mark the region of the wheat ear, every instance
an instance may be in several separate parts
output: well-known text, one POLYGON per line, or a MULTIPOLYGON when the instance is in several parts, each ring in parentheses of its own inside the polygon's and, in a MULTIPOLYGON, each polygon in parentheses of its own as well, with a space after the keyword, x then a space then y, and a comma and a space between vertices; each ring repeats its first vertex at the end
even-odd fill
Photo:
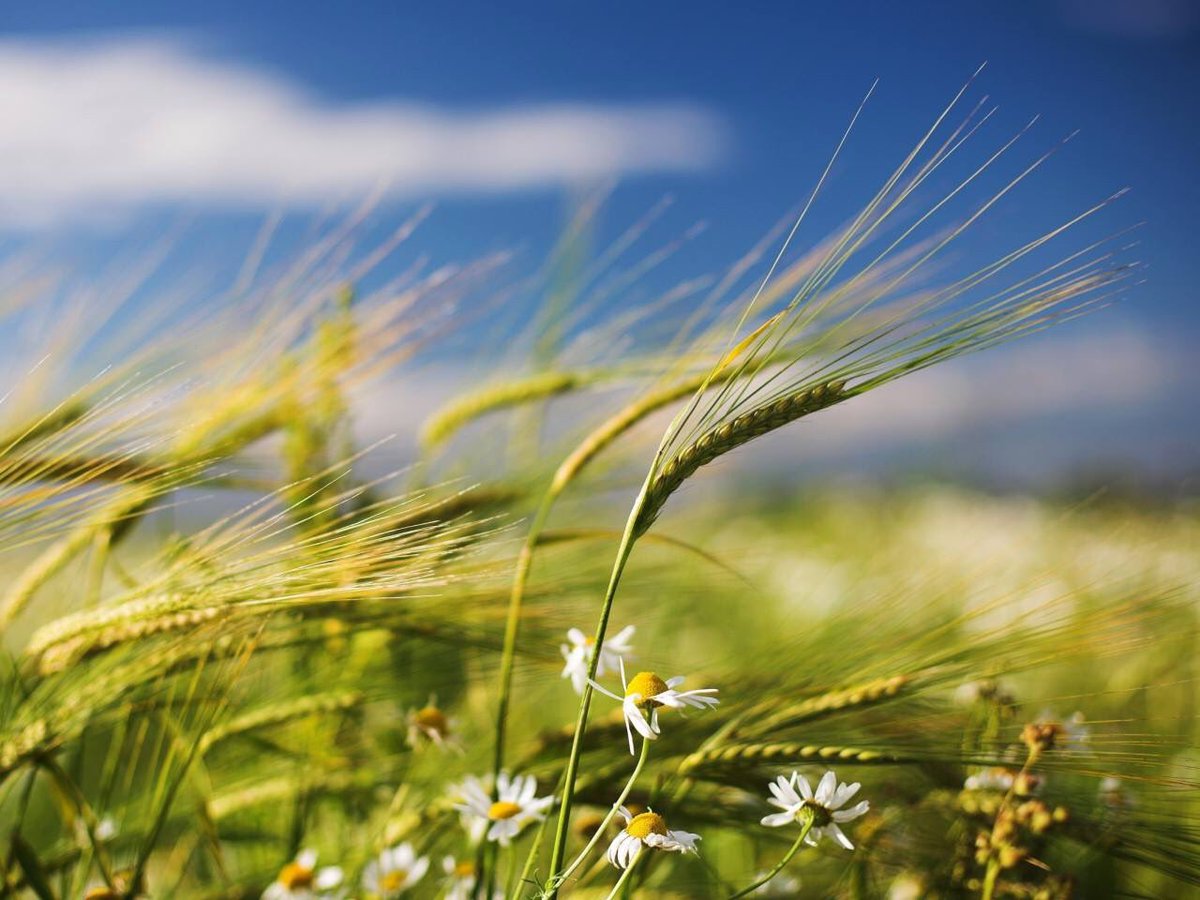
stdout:
POLYGON ((736 417, 711 429, 673 455, 659 470, 648 486, 635 528, 635 533, 641 535, 652 525, 670 496, 701 467, 744 444, 809 414, 836 404, 847 396, 844 381, 833 382, 792 393, 736 417))

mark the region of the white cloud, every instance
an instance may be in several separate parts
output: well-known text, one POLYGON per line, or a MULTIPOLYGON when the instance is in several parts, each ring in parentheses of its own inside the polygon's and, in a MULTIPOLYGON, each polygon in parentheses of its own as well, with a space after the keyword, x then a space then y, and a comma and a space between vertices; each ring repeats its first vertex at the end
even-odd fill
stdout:
POLYGON ((256 207, 287 203, 311 204, 356 199, 380 187, 400 196, 449 191, 510 191, 641 172, 702 170, 720 158, 725 135, 717 118, 701 108, 679 103, 616 105, 566 103, 509 107, 465 112, 399 101, 346 104, 324 102, 278 76, 202 56, 176 39, 123 38, 91 41, 0 40, 0 217, 10 225, 38 224, 80 214, 109 216, 146 203, 178 201, 256 207))

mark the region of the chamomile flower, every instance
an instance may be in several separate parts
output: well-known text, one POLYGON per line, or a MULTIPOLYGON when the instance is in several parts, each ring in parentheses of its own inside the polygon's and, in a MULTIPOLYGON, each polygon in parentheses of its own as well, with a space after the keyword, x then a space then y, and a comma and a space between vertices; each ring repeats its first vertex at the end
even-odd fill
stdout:
MULTIPOLYGON (((582 694, 587 683, 589 670, 594 654, 594 639, 587 636, 577 628, 570 628, 567 633, 569 643, 560 645, 560 649, 565 661, 561 677, 570 679, 576 694, 582 694)), ((597 664, 596 675, 600 676, 617 669, 624 659, 632 655, 632 648, 629 642, 635 631, 635 626, 628 626, 604 641, 597 664)))
POLYGON ((1013 788, 1016 776, 1013 771, 1004 767, 989 767, 967 777, 964 782, 964 789, 975 791, 993 791, 1006 792, 1013 788))
POLYGON ((537 783, 533 776, 518 776, 511 778, 503 771, 497 781, 497 800, 493 800, 481 781, 469 776, 459 788, 460 802, 456 805, 473 840, 478 841, 482 836, 506 846, 528 822, 544 819, 546 810, 553 804, 553 796, 535 798, 537 783))
MULTIPOLYGON (((476 882, 476 871, 473 862, 466 860, 458 862, 451 856, 445 856, 442 862, 443 872, 446 874, 444 900, 473 900, 476 882)), ((497 888, 492 895, 492 900, 503 900, 503 892, 497 888)))
POLYGON ((814 793, 807 779, 795 771, 790 778, 780 777, 768 786, 773 796, 768 802, 784 811, 763 817, 761 824, 771 827, 782 827, 812 816, 813 826, 804 840, 815 847, 821 837, 827 835, 849 851, 855 848, 838 826, 863 816, 869 809, 868 801, 862 801, 846 810, 842 808, 859 790, 860 784, 839 784, 834 771, 828 770, 822 777, 814 793))
POLYGON ((696 841, 700 840, 700 836, 689 832, 669 830, 663 817, 650 810, 635 816, 623 805, 618 811, 627 824, 612 841, 607 852, 607 861, 617 868, 626 869, 633 863, 644 847, 656 850, 697 854, 696 841))
POLYGON ((593 681, 592 686, 607 696, 622 703, 623 712, 631 755, 635 753, 633 733, 635 729, 645 740, 654 740, 661 733, 658 711, 661 707, 680 709, 688 707, 703 709, 714 707, 720 702, 714 695, 718 689, 701 689, 682 691, 675 690, 685 679, 681 675, 664 681, 656 674, 651 672, 640 672, 626 682, 623 660, 619 665, 624 689, 624 697, 614 694, 593 681))
POLYGON ((429 858, 417 856, 411 844, 406 842, 382 851, 377 858, 369 862, 364 868, 362 878, 363 887, 370 893, 386 900, 396 897, 422 879, 429 868, 429 858))
POLYGON ((436 695, 431 695, 426 705, 419 709, 410 710, 407 716, 407 738, 409 746, 416 749, 427 743, 432 744, 441 749, 449 749, 461 754, 464 749, 455 737, 455 721, 447 716, 437 705, 436 695))
POLYGON ((317 851, 306 849, 300 852, 293 861, 284 866, 275 880, 262 894, 263 900, 332 900, 340 895, 339 889, 344 881, 344 873, 340 867, 333 866, 316 869, 317 851))

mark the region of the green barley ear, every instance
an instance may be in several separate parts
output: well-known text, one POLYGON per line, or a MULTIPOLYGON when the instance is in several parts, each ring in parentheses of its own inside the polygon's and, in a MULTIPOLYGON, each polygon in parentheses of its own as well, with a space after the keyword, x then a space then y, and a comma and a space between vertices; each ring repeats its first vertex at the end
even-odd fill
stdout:
POLYGON ((461 396, 447 404, 428 418, 420 430, 420 444, 426 453, 437 449, 470 423, 488 414, 565 394, 604 380, 606 375, 601 372, 547 371, 516 379, 461 396))
POLYGON ((707 431, 691 443, 681 448, 659 467, 648 487, 635 526, 635 532, 641 534, 652 525, 669 497, 701 467, 744 444, 810 414, 838 403, 845 397, 845 382, 834 381, 788 395, 736 417, 707 431))

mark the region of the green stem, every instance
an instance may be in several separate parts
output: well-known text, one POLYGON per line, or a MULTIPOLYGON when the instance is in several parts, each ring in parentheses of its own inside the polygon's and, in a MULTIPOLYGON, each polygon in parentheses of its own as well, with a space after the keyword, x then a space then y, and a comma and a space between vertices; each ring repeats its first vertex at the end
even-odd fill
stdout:
POLYGON ((511 689, 524 592, 531 568, 534 551, 557 495, 552 490, 544 496, 534 516, 525 540, 519 554, 511 592, 506 622, 500 672, 500 688, 497 711, 493 765, 493 784, 496 784, 504 763, 507 726, 511 697, 511 689))
POLYGON ((553 880, 556 888, 564 883, 585 861, 595 847, 603 837, 609 825, 630 794, 646 762, 651 741, 643 739, 641 751, 636 765, 619 797, 614 803, 586 846, 571 864, 564 870, 560 876, 555 876, 553 880))
POLYGON ((810 815, 795 841, 783 858, 764 876, 747 887, 731 895, 729 900, 734 900, 748 895, 769 882, 787 865, 799 850, 814 825, 814 818, 810 815))
MULTIPOLYGON (((565 773, 565 778, 550 866, 550 872, 556 872, 561 868, 564 858, 575 784, 593 689, 590 684, 595 678, 612 607, 621 577, 638 535, 636 527, 654 471, 652 467, 630 511, 607 587, 595 636, 588 674, 588 682, 581 697, 571 750, 565 773)), ((557 898, 557 887, 550 886, 546 900, 557 898)))
POLYGON ((605 900, 614 900, 619 894, 631 876, 644 851, 636 854, 613 887, 605 900))
POLYGON ((999 860, 995 858, 989 860, 983 884, 981 896, 983 900, 992 900, 1000 868, 999 860))

